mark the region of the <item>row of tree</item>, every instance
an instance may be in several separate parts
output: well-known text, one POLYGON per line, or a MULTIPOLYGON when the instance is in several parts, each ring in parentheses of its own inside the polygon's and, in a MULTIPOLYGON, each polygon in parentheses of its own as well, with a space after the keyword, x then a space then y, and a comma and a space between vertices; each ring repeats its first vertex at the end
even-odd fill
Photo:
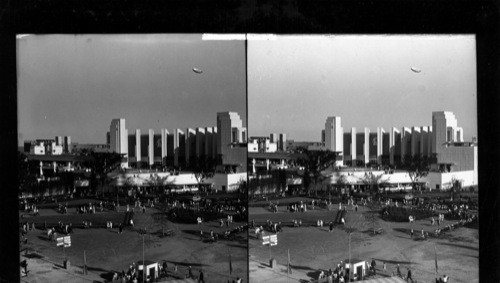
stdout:
MULTIPOLYGON (((303 185, 305 189, 317 191, 320 184, 321 186, 325 177, 323 173, 326 169, 331 169, 335 172, 340 173, 339 168, 335 166, 336 161, 340 159, 339 153, 327 150, 309 150, 305 147, 297 147, 294 152, 299 155, 295 162, 297 165, 303 167, 303 185)), ((413 190, 417 188, 418 180, 428 174, 432 160, 428 157, 416 155, 406 155, 397 167, 407 172, 411 181, 413 190)), ((380 187, 387 183, 381 175, 368 174, 363 178, 362 183, 366 185, 370 188, 370 192, 374 193, 378 192, 380 187)), ((346 177, 340 174, 336 185, 341 187, 348 184, 346 177)), ((274 176, 270 181, 275 180, 274 176)), ((253 183, 257 184, 257 181, 253 183)))
MULTIPOLYGON (((75 154, 75 160, 78 160, 82 168, 89 169, 89 173, 73 172, 56 172, 50 171, 44 172, 44 177, 57 177, 55 179, 59 180, 58 184, 52 184, 56 186, 61 186, 71 190, 74 186, 74 181, 78 179, 89 179, 89 184, 90 192, 94 192, 100 186, 104 186, 109 184, 108 174, 119 169, 124 157, 116 152, 97 152, 90 150, 83 149, 75 154)), ((40 169, 39 161, 30 158, 22 152, 18 152, 18 185, 20 192, 37 193, 51 184, 47 184, 40 186, 40 181, 38 180, 40 169)), ((191 158, 186 169, 192 171, 197 181, 199 186, 208 178, 212 178, 215 172, 217 161, 213 158, 204 156, 191 158)), ((149 185, 158 186, 165 184, 165 180, 158 176, 151 178, 149 185)))

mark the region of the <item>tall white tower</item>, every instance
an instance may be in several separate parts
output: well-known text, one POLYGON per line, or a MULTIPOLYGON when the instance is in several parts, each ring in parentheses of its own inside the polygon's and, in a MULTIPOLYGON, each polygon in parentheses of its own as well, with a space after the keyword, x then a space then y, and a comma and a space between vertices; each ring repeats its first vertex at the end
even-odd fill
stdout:
MULTIPOLYGON (((117 153, 122 154, 128 159, 128 132, 126 128, 125 119, 121 118, 119 119, 112 119, 110 127, 110 150, 117 153)), ((121 167, 128 167, 128 162, 122 162, 121 167)))

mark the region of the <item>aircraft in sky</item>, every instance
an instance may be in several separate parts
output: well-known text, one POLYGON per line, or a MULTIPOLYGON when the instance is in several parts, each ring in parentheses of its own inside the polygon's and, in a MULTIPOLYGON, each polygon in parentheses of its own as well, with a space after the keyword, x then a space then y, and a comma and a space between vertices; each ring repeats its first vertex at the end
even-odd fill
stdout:
POLYGON ((411 70, 416 73, 420 73, 421 71, 421 70, 415 67, 411 67, 411 70))
POLYGON ((196 73, 200 74, 204 72, 202 70, 197 68, 196 68, 191 69, 196 73))

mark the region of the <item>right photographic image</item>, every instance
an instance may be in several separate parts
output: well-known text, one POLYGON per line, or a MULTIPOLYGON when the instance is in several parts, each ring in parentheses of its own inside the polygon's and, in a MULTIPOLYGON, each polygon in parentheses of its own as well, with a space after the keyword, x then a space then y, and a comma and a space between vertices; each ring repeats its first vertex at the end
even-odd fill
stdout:
POLYGON ((479 241, 476 37, 471 34, 443 34, 439 35, 290 35, 248 36, 247 50, 248 110, 248 164, 249 282, 358 282, 381 283, 404 282, 479 282, 479 241))

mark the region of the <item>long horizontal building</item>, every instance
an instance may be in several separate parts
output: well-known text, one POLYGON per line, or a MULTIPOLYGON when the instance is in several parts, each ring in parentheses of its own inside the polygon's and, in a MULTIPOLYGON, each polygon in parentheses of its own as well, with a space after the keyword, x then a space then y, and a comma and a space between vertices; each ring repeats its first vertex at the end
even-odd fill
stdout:
POLYGON ((129 162, 122 164, 123 167, 146 168, 154 165, 179 167, 184 168, 195 158, 205 157, 220 160, 220 165, 233 165, 246 168, 246 128, 242 126, 241 116, 234 112, 219 112, 217 116, 217 127, 202 127, 182 129, 177 128, 170 131, 164 128, 157 131, 149 128, 146 133, 137 128, 133 134, 129 134, 125 124, 125 119, 113 119, 110 126, 110 132, 107 134, 110 150, 125 155, 129 162))
POLYGON ((442 111, 432 113, 432 126, 421 126, 403 127, 399 129, 394 127, 387 131, 379 126, 374 132, 367 128, 359 129, 353 128, 348 132, 344 132, 340 122, 340 117, 328 117, 325 126, 325 130, 322 130, 322 138, 326 149, 338 152, 342 158, 343 165, 352 166, 363 166, 367 164, 378 165, 396 165, 401 162, 405 156, 423 156, 431 158, 438 157, 438 163, 445 164, 453 163, 451 155, 457 154, 459 155, 473 145, 472 143, 464 143, 463 138, 463 129, 457 126, 457 120, 452 112, 442 111), (444 152, 449 156, 445 158, 444 152))

